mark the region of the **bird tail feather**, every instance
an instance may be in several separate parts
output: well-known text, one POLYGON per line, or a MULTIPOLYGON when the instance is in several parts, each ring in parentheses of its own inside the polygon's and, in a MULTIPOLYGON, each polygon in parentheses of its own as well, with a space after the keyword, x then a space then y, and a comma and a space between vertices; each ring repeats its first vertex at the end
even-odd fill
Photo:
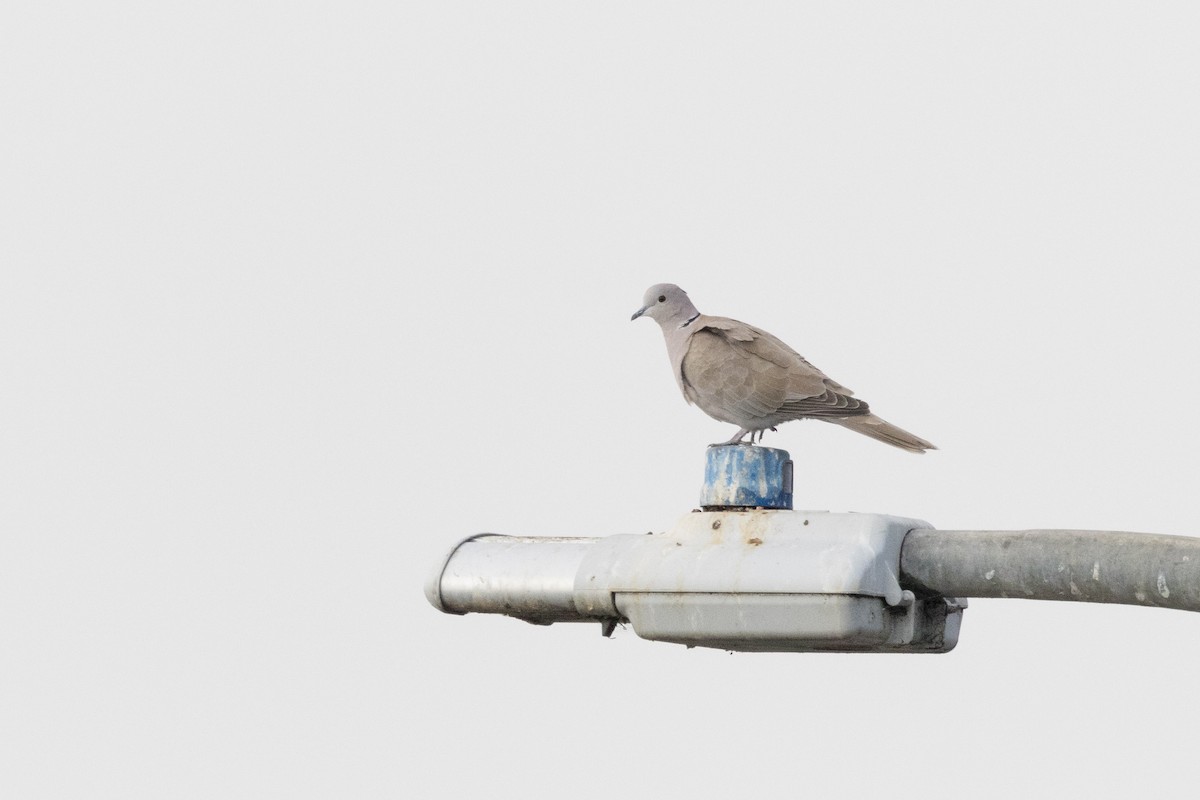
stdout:
POLYGON ((931 443, 881 419, 873 414, 827 420, 890 445, 919 454, 929 450, 937 450, 936 446, 931 443))

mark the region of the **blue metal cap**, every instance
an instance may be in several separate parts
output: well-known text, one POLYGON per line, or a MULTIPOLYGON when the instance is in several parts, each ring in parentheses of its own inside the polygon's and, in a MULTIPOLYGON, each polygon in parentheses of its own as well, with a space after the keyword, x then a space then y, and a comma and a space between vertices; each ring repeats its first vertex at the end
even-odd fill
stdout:
POLYGON ((744 444, 709 446, 706 456, 705 480, 701 496, 701 506, 706 510, 745 508, 792 509, 793 497, 793 465, 788 452, 784 450, 744 444))

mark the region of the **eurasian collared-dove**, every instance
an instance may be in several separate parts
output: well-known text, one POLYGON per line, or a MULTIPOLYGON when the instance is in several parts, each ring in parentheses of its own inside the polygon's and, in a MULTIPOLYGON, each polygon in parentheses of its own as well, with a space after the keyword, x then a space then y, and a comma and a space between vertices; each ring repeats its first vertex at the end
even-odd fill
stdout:
POLYGON ((674 376, 686 400, 717 420, 738 425, 739 431, 724 444, 738 444, 748 435, 761 440, 763 431, 787 421, 810 418, 835 423, 891 445, 919 454, 936 446, 871 414, 867 404, 853 397, 852 391, 832 380, 773 335, 737 320, 700 314, 683 290, 672 284, 658 284, 647 289, 642 306, 630 319, 645 315, 655 320, 662 328, 674 376))

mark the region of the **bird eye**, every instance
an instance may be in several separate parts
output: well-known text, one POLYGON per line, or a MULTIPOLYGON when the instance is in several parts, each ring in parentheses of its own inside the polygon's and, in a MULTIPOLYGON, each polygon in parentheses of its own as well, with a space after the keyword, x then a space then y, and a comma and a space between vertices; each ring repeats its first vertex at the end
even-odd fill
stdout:
POLYGON ((658 302, 665 302, 666 298, 665 295, 660 295, 658 298, 658 302))

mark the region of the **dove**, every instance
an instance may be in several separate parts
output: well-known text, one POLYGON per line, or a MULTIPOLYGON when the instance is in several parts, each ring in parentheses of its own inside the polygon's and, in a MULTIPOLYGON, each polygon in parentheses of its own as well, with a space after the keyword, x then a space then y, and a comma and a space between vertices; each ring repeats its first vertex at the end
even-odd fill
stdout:
POLYGON ((751 444, 781 423, 805 418, 834 423, 877 440, 914 453, 937 449, 934 445, 872 414, 867 403, 854 397, 852 391, 831 379, 773 334, 734 319, 700 314, 684 290, 673 284, 657 284, 647 289, 642 306, 631 316, 632 321, 644 316, 657 322, 663 333, 674 377, 687 402, 696 405, 709 416, 740 428, 729 440, 713 446, 740 444, 749 434, 751 444))

